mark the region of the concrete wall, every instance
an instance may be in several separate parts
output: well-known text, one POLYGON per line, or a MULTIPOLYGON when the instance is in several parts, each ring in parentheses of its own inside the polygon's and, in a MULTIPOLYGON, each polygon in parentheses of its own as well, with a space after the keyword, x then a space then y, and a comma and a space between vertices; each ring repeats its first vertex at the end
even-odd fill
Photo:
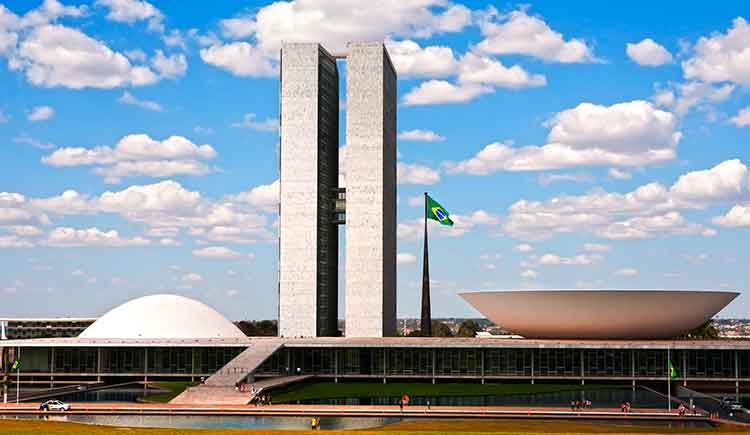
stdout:
POLYGON ((387 336, 395 334, 396 310, 396 75, 382 43, 354 43, 349 46, 347 61, 347 115, 346 140, 347 145, 346 266, 346 335, 352 337, 368 337, 387 336))
POLYGON ((320 104, 335 104, 336 115, 338 111, 338 79, 320 82, 321 57, 325 61, 330 60, 317 43, 293 43, 283 45, 281 58, 280 111, 281 157, 280 176, 279 309, 279 334, 286 337, 328 335, 331 321, 321 326, 317 316, 321 298, 329 309, 328 314, 337 317, 335 292, 337 287, 335 268, 337 257, 337 231, 320 231, 331 222, 330 188, 337 187, 337 176, 321 178, 321 169, 337 174, 337 168, 330 168, 333 155, 338 159, 338 123, 321 123, 320 104), (331 97, 328 103, 320 102, 321 86, 326 86, 325 92, 331 97), (325 289, 318 284, 322 276, 325 289), (329 291, 332 287, 334 295, 331 299, 329 291))

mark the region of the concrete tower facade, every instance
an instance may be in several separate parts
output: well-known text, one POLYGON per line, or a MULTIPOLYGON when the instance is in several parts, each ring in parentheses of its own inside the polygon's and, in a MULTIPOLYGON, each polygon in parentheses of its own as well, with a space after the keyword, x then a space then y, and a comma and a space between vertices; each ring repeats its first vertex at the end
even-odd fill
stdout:
POLYGON ((346 134, 347 153, 346 172, 346 335, 356 337, 374 337, 394 335, 396 328, 396 97, 396 73, 383 43, 351 43, 347 57, 346 84, 347 101, 346 134))
POLYGON ((280 215, 279 238, 279 335, 289 337, 333 336, 337 334, 338 308, 338 230, 333 218, 333 208, 338 186, 339 110, 339 80, 336 60, 317 43, 285 43, 281 51, 280 116, 280 215))

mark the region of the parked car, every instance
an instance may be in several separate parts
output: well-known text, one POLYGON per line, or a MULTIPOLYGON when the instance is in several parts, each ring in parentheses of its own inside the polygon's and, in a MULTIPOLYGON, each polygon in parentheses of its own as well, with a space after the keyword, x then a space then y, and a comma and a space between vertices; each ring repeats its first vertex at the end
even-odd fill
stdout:
POLYGON ((42 403, 39 408, 40 410, 49 411, 66 411, 70 410, 70 405, 63 402, 59 400, 49 400, 42 403))

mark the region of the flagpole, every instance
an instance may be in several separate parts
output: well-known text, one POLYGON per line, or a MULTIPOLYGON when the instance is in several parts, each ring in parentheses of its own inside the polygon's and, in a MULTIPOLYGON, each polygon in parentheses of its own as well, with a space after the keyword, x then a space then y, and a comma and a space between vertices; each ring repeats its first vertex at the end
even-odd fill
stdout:
MULTIPOLYGON (((17 385, 16 400, 17 404, 19 403, 20 393, 20 362, 17 368, 17 385)), ((18 349, 16 361, 20 361, 21 353, 21 349, 19 345, 18 349)))
POLYGON ((423 260, 422 300, 421 313, 421 321, 420 328, 422 336, 432 336, 431 325, 430 287, 429 276, 428 241, 427 221, 428 209, 428 193, 424 192, 425 207, 424 210, 424 237, 423 260))

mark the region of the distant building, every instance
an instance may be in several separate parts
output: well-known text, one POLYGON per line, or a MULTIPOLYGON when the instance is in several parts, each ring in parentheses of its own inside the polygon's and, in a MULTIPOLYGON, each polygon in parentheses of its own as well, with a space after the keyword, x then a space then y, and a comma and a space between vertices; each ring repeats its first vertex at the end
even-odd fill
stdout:
POLYGON ((0 318, 0 339, 24 339, 41 338, 64 337, 74 337, 78 335, 95 321, 97 318, 0 318))

